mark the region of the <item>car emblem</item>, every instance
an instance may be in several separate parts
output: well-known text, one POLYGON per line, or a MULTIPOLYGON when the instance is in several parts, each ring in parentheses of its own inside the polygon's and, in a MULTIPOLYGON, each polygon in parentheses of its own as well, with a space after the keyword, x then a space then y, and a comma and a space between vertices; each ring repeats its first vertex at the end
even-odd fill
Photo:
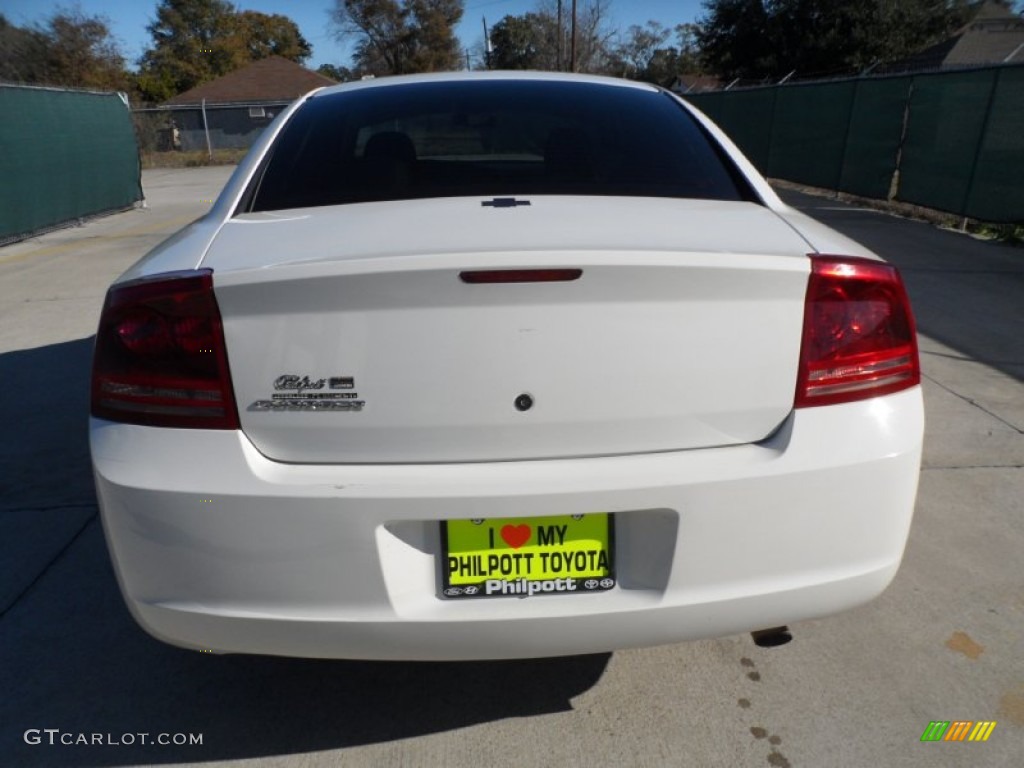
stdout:
POLYGON ((318 390, 323 388, 326 383, 326 379, 311 379, 307 376, 300 376, 291 374, 279 375, 275 380, 273 385, 275 390, 296 390, 300 392, 304 390, 318 390))
POLYGON ((531 202, 527 200, 521 200, 511 197, 497 197, 491 200, 480 202, 483 207, 506 208, 524 206, 530 206, 531 202))
POLYGON ((357 412, 362 410, 366 403, 355 390, 355 379, 351 376, 312 377, 308 375, 282 374, 275 378, 272 385, 275 392, 266 399, 256 400, 246 409, 251 412, 270 412, 277 413, 301 411, 306 412, 357 412), (322 391, 325 387, 332 391, 322 391))

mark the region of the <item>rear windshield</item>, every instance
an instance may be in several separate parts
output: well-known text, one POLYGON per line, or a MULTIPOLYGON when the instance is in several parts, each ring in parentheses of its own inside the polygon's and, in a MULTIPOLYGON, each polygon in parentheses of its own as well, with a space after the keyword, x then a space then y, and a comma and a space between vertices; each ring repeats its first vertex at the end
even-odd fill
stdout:
POLYGON ((377 201, 460 196, 600 195, 695 198, 721 200, 751 199, 752 195, 733 166, 684 108, 667 93, 593 84, 555 82, 486 80, 395 85, 314 97, 297 111, 277 139, 247 207, 250 212, 377 201))

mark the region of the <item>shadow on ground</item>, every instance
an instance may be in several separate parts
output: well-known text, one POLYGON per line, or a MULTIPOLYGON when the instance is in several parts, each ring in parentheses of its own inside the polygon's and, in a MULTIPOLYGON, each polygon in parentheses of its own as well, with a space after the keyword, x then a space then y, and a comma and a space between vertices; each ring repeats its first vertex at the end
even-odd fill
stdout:
POLYGON ((94 522, 21 603, 3 618, 0 678, 7 694, 0 706, 6 766, 109 766, 175 762, 190 762, 306 753, 396 740, 510 718, 571 710, 570 699, 591 688, 602 676, 610 654, 532 661, 453 663, 383 663, 303 660, 240 656, 209 656, 166 646, 148 637, 131 622, 118 594, 98 523, 94 522), (49 746, 45 732, 40 746, 24 743, 25 730, 56 728, 67 734, 109 734, 117 742, 140 739, 126 734, 201 734, 202 746, 49 746))
POLYGON ((88 454, 87 431, 89 374, 93 337, 43 347, 0 354, 0 386, 4 387, 0 401, 0 423, 3 427, 4 438, 0 443, 0 509, 41 508, 94 502, 94 493, 88 454))
POLYGON ((963 234, 942 230, 930 224, 900 218, 789 190, 777 190, 786 202, 861 243, 898 267, 903 275, 915 312, 919 331, 975 360, 1024 381, 1024 252, 1024 248, 978 240, 963 234))
POLYGON ((167 646, 148 637, 133 623, 120 597, 96 514, 87 445, 88 376, 92 339, 81 340, 0 355, 0 380, 17 396, 0 400, 0 419, 10 427, 0 449, 0 477, 3 481, 0 606, 0 766, 111 766, 287 755, 391 741, 509 718, 570 710, 571 699, 599 682, 611 654, 545 660, 481 663, 370 663, 204 655, 167 646), (142 745, 138 734, 202 734, 202 745, 142 745), (79 733, 125 745, 61 745, 59 740, 80 740, 79 733), (26 744, 25 732, 37 730, 41 744, 26 744))
POLYGON ((87 444, 88 382, 92 337, 43 347, 0 354, 0 382, 4 390, 0 402, 0 423, 4 440, 0 440, 0 612, 6 611, 87 524, 95 514, 95 499, 87 444))

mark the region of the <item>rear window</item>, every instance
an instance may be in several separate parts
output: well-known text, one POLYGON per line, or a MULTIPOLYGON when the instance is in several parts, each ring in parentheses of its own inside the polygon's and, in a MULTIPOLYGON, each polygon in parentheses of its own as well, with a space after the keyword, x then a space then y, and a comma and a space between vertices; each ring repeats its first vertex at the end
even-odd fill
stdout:
POLYGON ((259 211, 377 201, 462 196, 603 195, 741 200, 753 197, 736 170, 685 109, 666 93, 594 84, 535 81, 485 80, 407 84, 363 89, 314 97, 295 113, 278 138, 252 193, 248 210, 259 211))

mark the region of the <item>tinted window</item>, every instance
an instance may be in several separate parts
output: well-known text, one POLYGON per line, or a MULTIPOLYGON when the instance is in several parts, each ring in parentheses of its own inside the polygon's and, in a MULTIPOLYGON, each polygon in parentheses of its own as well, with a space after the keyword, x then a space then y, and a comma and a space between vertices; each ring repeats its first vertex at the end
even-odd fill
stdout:
POLYGON ((673 197, 736 200, 751 196, 736 172, 689 114, 667 94, 630 88, 574 83, 485 80, 473 82, 419 83, 372 88, 314 97, 297 112, 277 140, 249 208, 254 211, 426 197, 571 194, 673 197))

